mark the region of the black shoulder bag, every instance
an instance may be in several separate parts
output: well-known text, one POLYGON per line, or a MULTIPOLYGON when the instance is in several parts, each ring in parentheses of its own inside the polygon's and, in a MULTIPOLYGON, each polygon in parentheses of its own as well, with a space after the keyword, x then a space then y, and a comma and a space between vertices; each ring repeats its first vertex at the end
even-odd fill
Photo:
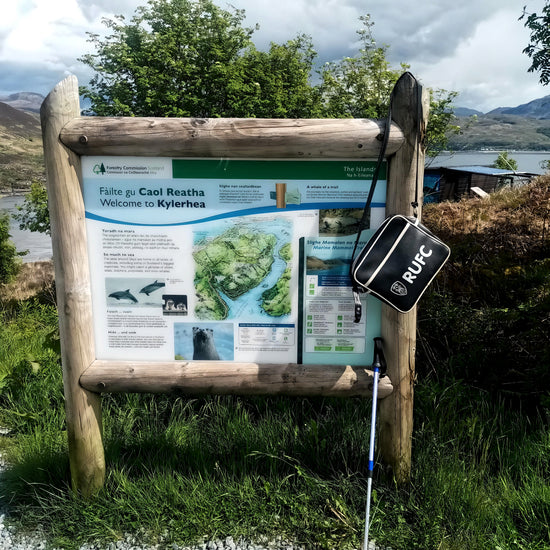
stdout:
POLYGON ((450 256, 450 248, 420 223, 416 216, 416 208, 418 204, 418 181, 416 186, 415 209, 415 217, 396 215, 386 219, 355 258, 355 256, 362 231, 366 228, 369 211, 381 165, 384 159, 391 126, 392 91, 383 141, 359 228, 353 252, 350 273, 355 302, 355 322, 360 322, 362 311, 359 293, 370 293, 401 313, 406 313, 414 307, 428 286, 450 256))

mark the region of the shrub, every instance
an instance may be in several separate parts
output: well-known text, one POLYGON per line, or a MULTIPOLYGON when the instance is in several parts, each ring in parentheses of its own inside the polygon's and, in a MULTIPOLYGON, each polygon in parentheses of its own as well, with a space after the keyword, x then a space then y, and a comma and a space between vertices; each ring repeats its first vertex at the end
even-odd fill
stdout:
POLYGON ((30 191, 26 196, 23 205, 18 207, 19 213, 14 214, 14 219, 20 222, 19 227, 30 231, 50 234, 50 220, 49 216, 47 192, 46 188, 41 182, 35 181, 31 185, 30 191))
POLYGON ((457 203, 446 202, 425 207, 423 221, 451 247, 451 257, 420 304, 418 321, 419 333, 419 373, 458 378, 478 387, 529 398, 533 404, 550 392, 550 319, 550 176, 541 176, 528 185, 519 188, 502 190, 485 199, 464 199, 457 203))
POLYGON ((10 219, 8 214, 0 215, 0 284, 4 284, 10 282, 17 275, 22 263, 16 248, 10 239, 11 235, 9 233, 10 219))

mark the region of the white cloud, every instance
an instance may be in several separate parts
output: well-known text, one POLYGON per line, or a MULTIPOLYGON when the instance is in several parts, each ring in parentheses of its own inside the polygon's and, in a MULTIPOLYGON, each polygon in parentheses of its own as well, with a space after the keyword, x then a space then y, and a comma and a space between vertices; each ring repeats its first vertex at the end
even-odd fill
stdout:
POLYGON ((38 2, 33 9, 17 13, 18 17, 4 40, 0 57, 7 60, 16 59, 22 62, 31 61, 41 58, 59 55, 63 52, 69 50, 66 42, 72 40, 76 30, 82 27, 85 22, 79 9, 73 0, 57 0, 53 3, 45 2, 38 2))
POLYGON ((520 103, 530 101, 547 93, 539 83, 537 75, 528 73, 529 59, 522 51, 529 39, 528 32, 516 16, 516 11, 503 9, 478 25, 474 34, 458 46, 451 56, 445 57, 433 64, 419 62, 415 63, 420 77, 433 87, 461 91, 458 104, 486 111, 501 106, 515 106, 520 103))

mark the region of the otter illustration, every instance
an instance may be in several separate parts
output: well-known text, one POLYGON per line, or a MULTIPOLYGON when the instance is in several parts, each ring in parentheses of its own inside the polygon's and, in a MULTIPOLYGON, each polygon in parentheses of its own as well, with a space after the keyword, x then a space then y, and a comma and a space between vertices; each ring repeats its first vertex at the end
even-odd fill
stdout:
POLYGON ((193 360, 219 360, 220 358, 215 346, 212 329, 208 328, 203 329, 198 327, 193 327, 193 360))

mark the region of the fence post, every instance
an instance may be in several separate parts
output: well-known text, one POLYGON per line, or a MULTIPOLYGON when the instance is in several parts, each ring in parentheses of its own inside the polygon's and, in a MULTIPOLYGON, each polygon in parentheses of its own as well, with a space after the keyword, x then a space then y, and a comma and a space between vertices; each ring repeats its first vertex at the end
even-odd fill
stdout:
MULTIPOLYGON (((394 388, 393 393, 380 402, 379 426, 380 430, 379 447, 383 461, 390 466, 398 483, 405 483, 410 479, 413 423, 413 387, 415 375, 416 327, 416 308, 405 315, 383 304, 382 310, 381 329, 388 368, 388 374, 394 388)), ((428 94, 423 92, 422 87, 410 73, 405 73, 396 84, 392 113, 393 120, 402 130, 405 138, 402 146, 389 160, 387 187, 386 216, 400 214, 409 216, 413 214, 412 204, 415 200, 415 191, 418 184, 418 199, 421 204, 425 158, 422 141, 426 128, 429 105, 428 94)), ((420 216, 422 206, 418 206, 418 215, 420 216)))
POLYGON ((92 329, 92 313, 84 207, 79 179, 80 169, 80 158, 61 143, 59 139, 60 131, 67 122, 80 115, 80 109, 77 79, 73 76, 59 83, 45 99, 41 108, 41 118, 51 227, 60 333, 70 466, 73 489, 84 496, 90 496, 104 486, 105 466, 101 424, 101 396, 85 390, 79 385, 80 374, 91 364, 95 357, 92 329))

